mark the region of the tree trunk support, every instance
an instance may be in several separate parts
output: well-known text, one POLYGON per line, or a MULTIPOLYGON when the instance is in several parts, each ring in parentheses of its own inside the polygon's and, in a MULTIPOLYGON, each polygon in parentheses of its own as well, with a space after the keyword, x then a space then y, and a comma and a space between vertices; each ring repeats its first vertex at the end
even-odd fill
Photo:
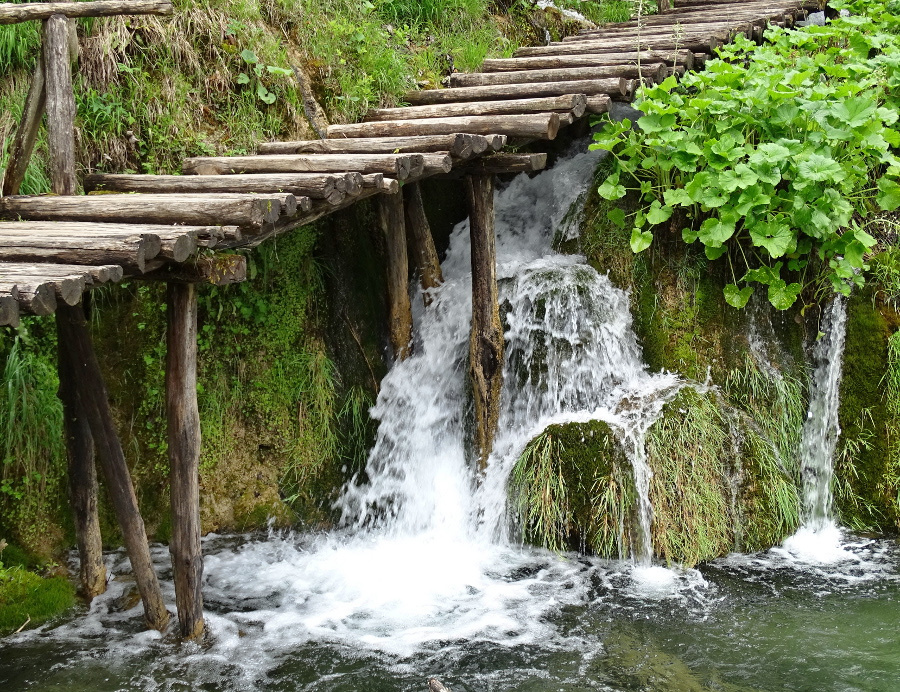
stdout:
POLYGON ((98 486, 96 470, 94 463, 94 444, 82 399, 79 395, 76 373, 70 358, 66 357, 64 345, 65 329, 57 320, 59 349, 58 356, 58 370, 60 383, 58 394, 63 404, 64 418, 64 427, 68 457, 69 496, 72 507, 76 538, 80 560, 80 580, 82 593, 88 601, 106 590, 106 571, 102 556, 102 540, 100 530, 98 508, 98 486))
POLYGON ((473 312, 470 345, 470 369, 474 393, 475 425, 474 448, 480 472, 484 470, 491 451, 499 417, 504 344, 502 327, 499 314, 494 221, 494 180, 492 176, 473 175, 466 178, 466 190, 470 216, 473 312))
POLYGON ((25 177, 26 172, 33 150, 41 120, 45 107, 45 76, 43 64, 43 57, 39 56, 28 94, 14 141, 2 187, 2 194, 7 196, 19 194, 20 187, 25 177))
POLYGON ((409 274, 403 199, 403 195, 379 195, 377 199, 380 225, 386 242, 389 311, 389 332, 395 358, 403 361, 409 356, 412 336, 412 318, 408 287, 409 281, 409 274))
POLYGON ((202 586, 203 562, 201 544, 199 469, 201 435, 197 393, 197 300, 195 284, 168 283, 166 399, 168 427, 168 449, 170 465, 170 485, 173 532, 170 544, 180 633, 183 637, 193 639, 202 635, 204 628, 202 586))
POLYGON ((166 628, 169 618, 152 563, 145 530, 130 475, 108 402, 108 396, 81 306, 60 304, 57 311, 60 357, 66 359, 74 380, 78 382, 78 397, 89 424, 115 513, 122 532, 126 549, 144 608, 146 621, 149 627, 162 631, 166 628))
POLYGON ((72 82, 69 36, 69 21, 64 15, 56 14, 47 19, 44 26, 44 42, 43 53, 46 82, 46 107, 51 180, 53 189, 56 194, 71 195, 76 193, 74 123, 76 110, 72 82))
POLYGON ((417 182, 403 187, 407 239, 414 263, 423 291, 423 299, 426 306, 430 305, 432 299, 427 290, 440 286, 443 282, 443 277, 438 256, 425 212, 420 186, 417 182))

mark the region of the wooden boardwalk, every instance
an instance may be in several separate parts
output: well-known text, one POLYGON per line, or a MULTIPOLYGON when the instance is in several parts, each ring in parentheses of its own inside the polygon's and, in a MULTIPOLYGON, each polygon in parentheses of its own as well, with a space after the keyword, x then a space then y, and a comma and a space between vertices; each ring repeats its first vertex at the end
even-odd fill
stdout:
POLYGON ((17 325, 21 314, 57 315, 60 397, 63 403, 72 504, 81 563, 82 592, 89 598, 105 588, 97 503, 96 452, 140 592, 148 626, 164 631, 170 622, 151 561, 144 526, 85 319, 82 297, 95 285, 127 279, 165 281, 168 285, 166 392, 173 533, 171 547, 180 635, 194 638, 204 632, 199 507, 200 428, 196 392, 197 283, 226 284, 246 279, 246 257, 229 251, 250 247, 375 195, 386 249, 390 336, 395 358, 405 358, 411 349, 410 258, 425 289, 441 284, 441 270, 417 183, 427 177, 463 177, 471 221, 473 308, 470 364, 475 416, 474 450, 480 464, 487 461, 499 412, 503 348, 495 270, 493 201, 495 175, 541 170, 547 155, 505 152, 503 147, 556 138, 559 131, 609 109, 613 101, 631 102, 640 79, 652 82, 702 67, 718 48, 741 33, 759 42, 766 25, 791 26, 820 0, 685 0, 657 15, 587 31, 546 46, 520 48, 512 58, 486 60, 480 73, 450 75, 450 88, 408 93, 407 107, 372 110, 361 123, 329 126, 325 140, 262 143, 256 156, 201 157, 184 160, 181 176, 87 175, 82 182, 87 195, 76 195, 74 125, 75 111, 71 66, 77 46, 70 41, 70 17, 124 14, 172 14, 170 0, 99 0, 92 2, 0 4, 0 24, 43 20, 44 48, 27 99, 0 195, 0 325, 17 325), (18 196, 42 114, 46 112, 53 196, 18 196))

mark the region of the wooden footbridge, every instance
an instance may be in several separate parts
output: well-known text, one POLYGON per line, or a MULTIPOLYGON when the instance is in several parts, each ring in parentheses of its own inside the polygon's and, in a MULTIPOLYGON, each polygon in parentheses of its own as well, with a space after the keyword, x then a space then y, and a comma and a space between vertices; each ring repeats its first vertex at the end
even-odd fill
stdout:
POLYGON ((391 341, 396 358, 409 354, 412 324, 408 288, 410 259, 426 289, 441 283, 441 271, 417 183, 427 177, 464 177, 471 220, 473 285, 471 369, 475 395, 477 453, 483 461, 489 453, 498 415, 503 339, 498 310, 494 252, 493 201, 495 175, 541 170, 547 155, 503 152, 507 145, 554 139, 559 131, 606 111, 612 101, 630 101, 641 80, 651 82, 701 67, 724 44, 740 33, 760 42, 766 25, 790 26, 818 6, 818 0, 682 0, 653 16, 582 32, 549 45, 518 49, 513 58, 485 60, 482 73, 450 75, 450 88, 412 92, 404 97, 407 107, 372 110, 362 123, 329 126, 324 140, 263 143, 255 156, 189 158, 183 162, 183 176, 87 175, 82 182, 86 195, 77 195, 72 68, 78 49, 69 18, 123 14, 172 14, 170 0, 102 0, 91 2, 0 4, 0 24, 42 20, 43 46, 0 191, 0 325, 17 325, 20 313, 58 316, 60 394, 65 412, 71 492, 85 596, 92 597, 106 588, 97 511, 96 451, 123 534, 150 627, 165 630, 169 620, 150 558, 145 531, 82 308, 83 295, 94 286, 126 279, 168 282, 167 406, 173 528, 171 547, 181 636, 194 637, 203 631, 198 473, 200 436, 196 389, 197 282, 224 284, 245 279, 245 257, 232 251, 251 247, 375 195, 386 246, 391 341), (42 115, 46 113, 53 196, 18 196, 42 115))

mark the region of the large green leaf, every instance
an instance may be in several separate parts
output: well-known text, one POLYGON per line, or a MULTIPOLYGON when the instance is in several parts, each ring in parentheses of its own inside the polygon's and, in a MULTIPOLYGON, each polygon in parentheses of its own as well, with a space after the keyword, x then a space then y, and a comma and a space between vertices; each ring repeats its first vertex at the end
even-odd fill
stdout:
POLYGON ((616 200, 624 197, 627 191, 625 187, 619 183, 619 177, 618 172, 610 176, 598 187, 598 194, 605 199, 610 200, 616 200))
POLYGON ((879 178, 877 185, 879 190, 877 197, 877 202, 881 208, 887 211, 893 211, 900 207, 900 185, 896 182, 886 177, 879 178))
POLYGON ((640 228, 633 228, 630 243, 631 248, 634 253, 638 253, 648 248, 652 244, 653 236, 650 231, 641 232, 640 228))
POLYGON ((795 248, 795 234, 788 225, 775 221, 773 222, 759 223, 752 227, 749 231, 752 242, 756 246, 765 248, 771 257, 777 259, 795 248))
POLYGON ((735 231, 735 224, 724 221, 718 218, 711 218, 704 221, 701 225, 698 237, 704 245, 715 247, 719 247, 725 242, 731 238, 735 231))
POLYGON ((768 298, 770 303, 778 310, 785 310, 791 307, 796 301, 802 288, 799 283, 795 283, 787 284, 783 279, 778 279, 769 284, 768 289, 768 298))
POLYGON ((677 115, 673 113, 666 113, 664 114, 656 114, 646 115, 638 119, 637 123, 641 130, 646 133, 653 133, 672 129, 675 125, 677 121, 677 115))
POLYGON ((862 97, 849 98, 837 103, 832 104, 830 111, 832 115, 850 128, 857 128, 868 124, 872 119, 878 105, 870 99, 862 97))
POLYGON ((740 289, 734 284, 727 284, 724 289, 724 296, 727 303, 733 307, 740 309, 745 307, 752 295, 754 289, 750 286, 740 289))
POLYGON ((844 179, 846 174, 840 164, 831 157, 815 153, 811 153, 798 164, 798 172, 800 181, 806 180, 817 181, 831 181, 838 182, 844 179))
POLYGON ((652 225, 656 225, 662 223, 667 220, 672 216, 673 211, 672 207, 667 206, 663 207, 658 200, 654 200, 647 212, 647 220, 652 225))

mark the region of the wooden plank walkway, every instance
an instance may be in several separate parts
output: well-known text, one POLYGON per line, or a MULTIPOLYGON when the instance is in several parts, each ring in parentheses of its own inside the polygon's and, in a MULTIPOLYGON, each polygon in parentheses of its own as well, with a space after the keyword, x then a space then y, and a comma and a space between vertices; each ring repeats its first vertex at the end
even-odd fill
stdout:
MULTIPOLYGON (((653 81, 701 67, 710 54, 740 33, 759 41, 766 25, 790 26, 818 5, 806 0, 783 0, 743 2, 689 0, 655 16, 589 30, 548 45, 519 49, 512 58, 485 60, 481 73, 455 73, 447 89, 411 92, 404 97, 411 106, 370 111, 362 123, 329 126, 326 140, 269 143, 260 145, 257 156, 195 158, 184 161, 183 176, 88 175, 84 182, 87 196, 17 197, 6 182, 6 197, 0 197, 0 324, 16 325, 20 313, 50 314, 58 302, 77 303, 78 293, 106 281, 153 276, 167 265, 189 261, 201 247, 214 250, 250 247, 373 195, 397 195, 401 187, 432 176, 532 171, 542 168, 545 157, 498 153, 507 143, 552 138, 576 121, 607 110, 611 101, 631 101, 639 79, 653 81)), ((147 2, 138 11, 165 11, 165 3, 147 2)), ((0 18, 22 10, 20 5, 0 6, 0 18)), ((128 3, 111 3, 110 11, 121 11, 128 3)))

